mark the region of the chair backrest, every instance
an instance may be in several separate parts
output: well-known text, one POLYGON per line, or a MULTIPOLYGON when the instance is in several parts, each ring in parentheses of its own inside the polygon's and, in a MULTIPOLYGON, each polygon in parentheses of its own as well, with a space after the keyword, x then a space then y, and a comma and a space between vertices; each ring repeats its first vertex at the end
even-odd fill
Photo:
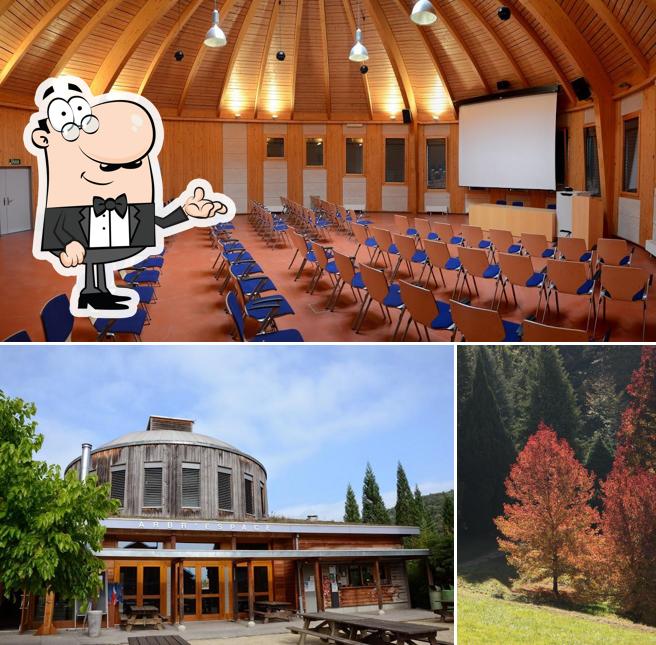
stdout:
POLYGON ((333 256, 339 273, 341 277, 346 283, 351 284, 355 276, 355 270, 352 259, 350 257, 336 251, 334 251, 333 256))
POLYGON ((430 264, 435 267, 443 268, 451 257, 447 244, 444 242, 436 240, 424 240, 424 246, 428 256, 430 264))
POLYGON ((392 234, 392 238, 398 249, 400 256, 405 260, 411 260, 417 250, 415 240, 414 238, 406 235, 392 234))
POLYGON ((627 240, 610 238, 599 238, 597 244, 597 253, 600 261, 607 265, 619 266, 623 258, 629 255, 629 249, 627 240))
POLYGON ((543 253, 549 246, 546 236, 542 234, 526 233, 522 233, 521 238, 522 247, 527 251, 530 256, 535 257, 541 257, 543 253))
POLYGON ((510 246, 514 244, 514 240, 511 232, 507 230, 495 229, 490 229, 488 233, 491 241, 495 248, 500 251, 506 251, 510 246))
POLYGON ((399 283, 402 300, 413 319, 420 324, 430 327, 433 320, 440 314, 435 299, 430 290, 412 284, 400 279, 399 283))
POLYGON ((421 238, 427 238, 428 234, 432 232, 431 224, 429 220, 421 218, 415 218, 415 228, 419 234, 421 238))
POLYGON ((502 342, 505 338, 506 334, 501 317, 497 311, 475 307, 454 300, 450 300, 451 310, 453 320, 457 328, 468 342, 502 342))
POLYGON ((630 302, 642 289, 646 288, 649 278, 649 273, 644 269, 636 267, 623 267, 611 265, 603 265, 601 269, 601 284, 603 289, 609 294, 612 299, 630 302))
POLYGON ((374 238, 379 246, 384 250, 388 250, 392 243, 392 238, 391 234, 389 230, 375 227, 371 227, 370 230, 374 238))
POLYGON ((465 240, 467 246, 473 247, 477 247, 480 242, 484 239, 483 231, 482 231, 481 227, 470 225, 461 225, 461 233, 465 240))
POLYGON ((525 320, 522 325, 523 333, 522 339, 527 342, 545 342, 550 343, 573 342, 580 343, 585 342, 589 342, 590 338, 587 331, 583 330, 559 327, 542 324, 534 321, 525 320))
POLYGON ((488 256, 485 250, 481 249, 465 247, 458 247, 458 254, 463 266, 468 273, 476 277, 483 277, 483 274, 489 266, 488 256))
POLYGON ((394 221, 395 227, 399 233, 405 235, 410 227, 409 220, 408 216, 404 215, 396 214, 394 216, 394 221))
POLYGON ((245 329, 243 311, 236 294, 231 290, 227 295, 226 302, 229 312, 234 322, 241 341, 245 343, 245 329))
POLYGON ((534 274, 533 264, 530 257, 516 254, 511 254, 499 252, 497 255, 502 274, 514 285, 525 286, 530 277, 534 274))
POLYGON ((455 235, 451 224, 442 222, 434 222, 432 225, 433 230, 437 233, 440 239, 448 244, 450 241, 455 235))
POLYGON ((317 263, 324 269, 327 267, 329 260, 324 247, 317 243, 312 241, 311 244, 312 249, 314 252, 317 259, 317 263))
POLYGON ((507 201, 504 199, 500 199, 496 200, 496 205, 507 205, 507 201))
POLYGON ((306 240, 303 235, 292 229, 291 228, 288 232, 290 235, 293 244, 299 253, 305 258, 307 254, 307 247, 306 240))
POLYGON ((46 303, 41 312, 41 318, 46 342, 62 342, 69 341, 73 328, 74 318, 70 311, 70 304, 67 294, 60 294, 46 303))
POLYGON ((587 252, 586 243, 583 238, 562 237, 558 237, 558 250, 563 258, 570 261, 577 261, 587 252))
POLYGON ((31 342, 31 338, 26 330, 22 330, 18 332, 6 338, 5 338, 3 342, 31 342))
POLYGON ((524 206, 524 202, 519 200, 518 201, 514 201, 512 202, 512 206, 517 207, 522 207, 524 206))
POLYGON ((369 294, 377 302, 382 303, 389 291, 389 286, 383 270, 372 267, 368 265, 362 264, 360 268, 363 280, 369 294))
POLYGON ((352 222, 351 225, 351 229, 358 243, 363 244, 369 239, 368 231, 365 225, 352 222))
POLYGON ((569 294, 576 295, 578 290, 588 280, 588 274, 585 263, 575 261, 557 260, 548 259, 547 262, 547 275, 550 282, 554 284, 559 292, 569 294))

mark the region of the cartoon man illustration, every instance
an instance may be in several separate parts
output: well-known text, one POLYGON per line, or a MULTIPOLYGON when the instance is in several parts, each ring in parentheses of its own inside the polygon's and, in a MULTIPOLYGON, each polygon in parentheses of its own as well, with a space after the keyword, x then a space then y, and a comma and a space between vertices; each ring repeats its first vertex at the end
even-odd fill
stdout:
POLYGON ((36 91, 35 102, 39 111, 32 116, 24 132, 25 147, 38 158, 39 190, 33 249, 35 258, 49 260, 60 274, 78 276, 71 297, 71 312, 79 316, 125 317, 135 314, 139 297, 133 289, 116 288, 113 271, 131 266, 162 250, 164 237, 195 226, 207 226, 231 220, 235 213, 235 203, 227 196, 214 193, 208 182, 198 179, 191 181, 185 192, 166 206, 162 206, 162 181, 157 157, 163 142, 163 126, 158 111, 148 100, 138 95, 114 92, 94 98, 85 82, 75 77, 59 77, 44 81, 36 91))

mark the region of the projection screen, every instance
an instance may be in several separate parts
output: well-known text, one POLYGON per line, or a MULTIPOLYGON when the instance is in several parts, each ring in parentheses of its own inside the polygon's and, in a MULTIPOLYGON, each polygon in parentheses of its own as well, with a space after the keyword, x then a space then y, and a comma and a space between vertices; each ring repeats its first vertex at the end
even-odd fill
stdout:
POLYGON ((459 114, 459 182, 461 186, 478 187, 556 190, 555 149, 557 92, 547 93, 467 104, 460 107, 459 114))

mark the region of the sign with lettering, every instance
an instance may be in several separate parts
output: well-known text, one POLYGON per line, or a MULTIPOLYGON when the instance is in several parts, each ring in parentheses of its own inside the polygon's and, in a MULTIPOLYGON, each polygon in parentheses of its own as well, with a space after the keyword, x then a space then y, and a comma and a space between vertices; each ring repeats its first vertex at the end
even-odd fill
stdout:
POLYGON ((17 165, 15 166, 21 165, 21 160, 18 158, 12 158, 10 159, 9 160, 9 164, 12 165, 17 165))

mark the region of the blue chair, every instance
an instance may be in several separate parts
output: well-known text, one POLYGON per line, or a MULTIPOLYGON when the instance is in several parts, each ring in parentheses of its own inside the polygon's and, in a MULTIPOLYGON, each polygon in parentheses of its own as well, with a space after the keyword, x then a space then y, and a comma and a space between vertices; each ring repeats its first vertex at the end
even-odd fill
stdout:
POLYGON ((6 338, 5 338, 3 342, 31 342, 31 338, 25 329, 18 332, 6 338))
POLYGON ((371 303, 375 301, 379 304, 385 321, 389 319, 390 325, 392 320, 389 310, 394 309, 400 312, 399 318, 392 339, 395 339, 405 312, 405 307, 400 292, 400 286, 397 284, 388 284, 385 274, 383 269, 379 269, 366 265, 360 267, 367 294, 364 300, 354 323, 355 332, 359 333, 360 328, 369 310, 371 303))
POLYGON ((242 290, 242 286, 238 281, 234 281, 236 292, 240 302, 245 310, 247 315, 253 318, 259 322, 260 326, 258 333, 266 331, 270 326, 277 330, 277 326, 276 319, 285 316, 294 314, 294 310, 286 299, 280 294, 275 294, 264 296, 255 297, 255 296, 250 297, 242 290))
MULTIPOLYGON (((251 338, 249 342, 304 342, 303 337, 299 331, 295 329, 289 329, 259 334, 251 338)), ((230 314, 233 319, 239 338, 242 342, 246 342, 243 310, 240 305, 237 297, 234 292, 229 292, 227 296, 226 303, 230 314)))
MULTIPOLYGON (((334 251, 334 260, 338 270, 337 279, 333 291, 326 307, 333 311, 345 285, 348 284, 351 288, 355 302, 359 302, 356 294, 365 289, 365 287, 361 272, 356 271, 353 258, 334 251)), ((362 295, 359 299, 362 300, 362 295)))
POLYGON ((70 341, 71 334, 73 328, 74 318, 70 311, 70 303, 67 295, 61 293, 46 303, 41 312, 41 319, 44 331, 46 342, 63 342, 70 341))
POLYGON ((401 280, 399 281, 401 296, 409 316, 402 339, 405 340, 411 323, 414 322, 420 340, 422 340, 421 334, 418 324, 424 325, 426 340, 431 341, 427 329, 438 330, 453 330, 453 323, 450 305, 435 299, 430 290, 401 280))
POLYGON ((354 223, 351 226, 351 230, 357 242, 357 246, 353 257, 356 258, 359 251, 362 246, 366 248, 369 254, 370 261, 373 262, 379 250, 378 244, 376 240, 373 236, 370 236, 367 228, 364 224, 354 223))
POLYGON ((504 199, 500 199, 496 200, 496 205, 507 205, 507 201, 504 199))
POLYGON ((334 288, 338 271, 335 261, 328 256, 329 249, 315 242, 311 242, 312 249, 311 253, 315 256, 316 265, 315 274, 309 288, 309 293, 313 294, 316 287, 323 273, 326 272, 330 279, 333 287, 334 288))
MULTIPOLYGON (((452 293, 455 295, 462 270, 462 264, 460 258, 451 256, 447 245, 445 242, 434 240, 425 240, 424 244, 428 257, 430 267, 429 272, 435 282, 435 287, 439 286, 433 269, 438 269, 444 286, 446 289, 446 283, 443 272, 444 270, 456 273, 456 282, 452 293)), ((429 287, 430 276, 427 285, 429 287)))
POLYGON ((164 258, 160 256, 151 256, 136 264, 134 266, 135 269, 151 269, 155 268, 160 269, 163 267, 164 262, 164 258))
POLYGON ((512 206, 517 207, 522 207, 524 206, 524 202, 522 201, 513 201, 512 204, 512 206))
POLYGON ((96 319, 93 323, 94 327, 98 333, 98 340, 103 340, 108 337, 112 337, 118 334, 128 334, 133 335, 136 341, 141 341, 141 334, 146 321, 147 315, 145 309, 137 309, 137 312, 132 316, 127 318, 113 319, 96 319))
POLYGON ((471 342, 520 342, 522 338, 522 325, 502 319, 497 310, 476 307, 454 300, 450 300, 451 311, 455 325, 453 339, 454 341, 458 330, 461 334, 461 340, 471 342))
POLYGON ((548 204, 547 205, 547 209, 552 210, 556 210, 557 206, 555 203, 550 203, 548 204))
POLYGON ((123 279, 127 283, 141 283, 159 285, 159 280, 160 272, 155 269, 137 269, 126 274, 123 279))

